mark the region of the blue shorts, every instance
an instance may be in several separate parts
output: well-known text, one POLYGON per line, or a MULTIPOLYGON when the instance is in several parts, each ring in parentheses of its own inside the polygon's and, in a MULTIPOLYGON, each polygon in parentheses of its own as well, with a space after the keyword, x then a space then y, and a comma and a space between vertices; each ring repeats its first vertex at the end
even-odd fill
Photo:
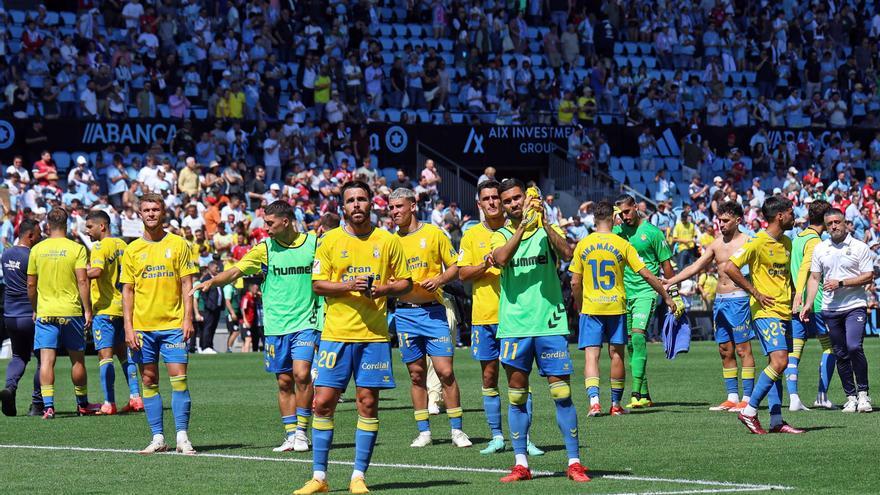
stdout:
POLYGON ((595 315, 580 314, 579 327, 578 348, 583 349, 587 347, 601 347, 603 343, 607 343, 619 345, 624 345, 627 343, 626 320, 626 314, 616 315, 595 315))
POLYGON ((715 324, 715 343, 722 344, 732 341, 738 344, 747 342, 754 338, 754 333, 750 324, 751 314, 749 296, 739 297, 716 297, 713 306, 713 316, 715 324))
POLYGON ((167 364, 171 363, 184 364, 188 363, 187 343, 184 339, 182 329, 173 329, 175 330, 153 331, 135 331, 141 348, 132 352, 132 357, 135 363, 140 364, 147 364, 158 363, 159 357, 167 364))
POLYGON ((475 360, 484 361, 496 361, 500 356, 500 342, 496 336, 498 324, 491 324, 489 325, 473 325, 472 330, 472 355, 475 360))
POLYGON ((344 391, 353 376, 356 387, 388 389, 395 387, 392 368, 390 342, 340 342, 321 340, 318 349, 317 359, 314 360, 317 367, 317 376, 313 383, 315 387, 328 387, 344 391))
POLYGON ((448 334, 443 337, 431 337, 416 335, 410 335, 406 333, 398 333, 400 344, 400 348, 402 359, 405 364, 413 362, 425 356, 440 357, 452 357, 454 353, 451 338, 448 334))
POLYGON ((293 361, 305 361, 311 363, 315 352, 315 347, 320 335, 316 330, 308 329, 284 335, 265 336, 265 344, 264 351, 266 371, 272 373, 288 373, 292 371, 293 361))
POLYGON ((530 373, 533 362, 537 362, 538 371, 541 376, 569 376, 572 372, 572 363, 568 349, 567 337, 562 335, 553 336, 525 337, 509 337, 500 339, 501 353, 501 361, 503 365, 512 367, 530 373))
POLYGON ((74 317, 45 317, 37 318, 35 325, 34 350, 45 349, 58 349, 62 346, 69 351, 83 351, 85 347, 84 317, 80 316, 74 317))
POLYGON ((781 320, 777 318, 758 318, 753 320, 753 324, 754 330, 762 344, 764 355, 768 355, 772 352, 785 350, 791 353, 792 349, 792 324, 790 320, 781 320))
POLYGON ((397 333, 412 336, 421 336, 433 338, 449 337, 450 331, 446 313, 446 308, 441 304, 437 303, 427 307, 412 308, 404 307, 398 307, 394 313, 394 319, 397 333))
POLYGON ((816 337, 828 334, 828 330, 821 313, 814 312, 810 317, 808 323, 802 323, 798 315, 793 316, 792 323, 792 337, 795 338, 805 340, 810 337, 816 337))
POLYGON ((114 347, 117 344, 125 343, 124 320, 122 316, 102 315, 96 315, 93 320, 92 325, 92 332, 96 351, 97 350, 114 347))

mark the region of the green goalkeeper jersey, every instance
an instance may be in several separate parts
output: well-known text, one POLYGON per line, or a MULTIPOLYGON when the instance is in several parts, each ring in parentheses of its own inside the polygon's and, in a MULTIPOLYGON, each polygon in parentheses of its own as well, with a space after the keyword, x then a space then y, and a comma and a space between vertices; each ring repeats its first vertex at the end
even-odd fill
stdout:
MULTIPOLYGON (((620 236, 632 244, 650 272, 655 275, 659 275, 662 263, 672 258, 672 253, 665 239, 664 233, 658 228, 646 220, 642 220, 638 227, 634 228, 622 223, 614 227, 612 232, 620 236)), ((657 294, 651 286, 637 273, 627 265, 624 270, 624 283, 627 300, 645 297, 656 298, 657 294)))
MULTIPOLYGON (((500 289, 499 322, 496 336, 500 338, 509 337, 530 337, 560 335, 568 335, 569 331, 560 280, 557 271, 557 257, 551 245, 549 237, 542 227, 526 234, 508 263, 501 269, 500 289)), ((512 226, 508 225, 493 233, 490 246, 493 250, 504 245, 514 234, 512 226)), ((564 236, 558 227, 552 226, 555 230, 564 236)))

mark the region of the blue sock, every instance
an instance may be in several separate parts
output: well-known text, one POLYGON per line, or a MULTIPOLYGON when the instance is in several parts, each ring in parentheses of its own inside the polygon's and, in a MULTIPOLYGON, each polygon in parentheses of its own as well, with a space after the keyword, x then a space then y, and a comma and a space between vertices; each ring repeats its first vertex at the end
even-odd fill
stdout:
POLYGON ((327 417, 315 416, 313 419, 312 438, 313 446, 313 469, 316 471, 327 471, 329 452, 332 443, 334 431, 334 422, 333 417, 327 417))
POLYGON ((569 459, 579 458, 578 423, 577 414, 571 398, 570 385, 564 381, 561 381, 550 384, 550 389, 551 395, 554 399, 556 406, 556 417, 558 426, 563 436, 566 449, 569 459))
POLYGON ((788 364, 784 372, 787 390, 789 394, 798 394, 798 372, 799 358, 790 354, 788 360, 788 364))
POLYGON ((41 385, 41 394, 43 402, 45 408, 54 408, 54 385, 41 385))
POLYGON ((738 369, 735 367, 732 368, 723 368, 723 378, 725 383, 725 387, 728 394, 739 394, 738 373, 738 369))
POLYGON ((585 377, 585 387, 589 398, 599 398, 600 390, 599 386, 600 382, 599 377, 585 377))
POLYGON ((304 408, 296 407, 296 430, 305 432, 308 428, 312 415, 312 410, 309 408, 304 408))
POLYGON ((125 375, 129 390, 131 396, 140 396, 140 391, 137 365, 130 360, 120 363, 122 369, 125 375))
POLYGON ((414 417, 417 424, 417 428, 420 433, 430 431, 429 417, 429 413, 427 409, 421 410, 414 410, 414 417))
POLYGON ((823 349, 823 353, 821 354, 819 370, 819 380, 818 393, 827 394, 835 368, 836 362, 836 355, 832 352, 830 338, 826 335, 818 337, 823 349))
POLYGON ((514 450, 516 454, 527 454, 528 435, 530 423, 530 417, 527 404, 529 395, 527 389, 517 388, 508 388, 509 405, 508 416, 508 422, 511 440, 514 450))
POLYGON ((776 380, 772 385, 767 396, 769 412, 772 420, 774 416, 781 418, 782 412, 782 389, 781 380, 776 380))
POLYGON ((150 427, 152 434, 163 434, 163 420, 162 399, 160 394, 158 385, 146 386, 145 384, 144 388, 143 399, 146 418, 150 427))
POLYGON ((750 367, 746 367, 744 366, 741 370, 742 381, 743 391, 743 397, 751 397, 754 389, 755 379, 755 370, 754 366, 750 367))
POLYGON ((610 381, 611 393, 611 398, 612 404, 619 404, 622 398, 625 384, 625 379, 623 378, 617 379, 612 377, 610 381))
POLYGON ((190 393, 188 389, 186 375, 171 376, 172 393, 171 406, 175 422, 176 431, 187 431, 190 417, 191 403, 190 393))
POLYGON ((99 362, 100 380, 105 401, 111 403, 115 403, 115 392, 114 388, 115 380, 115 370, 113 364, 113 357, 105 359, 101 359, 99 362))
POLYGON ((74 392, 76 400, 77 405, 81 407, 85 407, 89 404, 87 392, 87 386, 83 385, 83 386, 74 385, 74 392))
POLYGON ((295 434, 297 430, 297 415, 288 415, 281 417, 283 427, 285 431, 286 436, 289 437, 295 434))
POLYGON ((451 430, 461 430, 463 423, 463 411, 461 407, 455 408, 447 408, 447 415, 449 419, 450 425, 451 430))
POLYGON ((501 424, 501 400, 497 388, 482 388, 483 400, 483 406, 488 425, 493 437, 503 435, 501 424))
POLYGON ((525 406, 528 419, 527 437, 531 427, 533 415, 533 403, 531 390, 530 386, 528 389, 527 400, 525 406))
POLYGON ((366 418, 359 416, 357 426, 355 437, 355 451, 354 470, 366 473, 369 466, 378 433, 379 422, 378 418, 366 418))
POLYGON ((779 374, 768 365, 759 376, 753 392, 750 398, 749 405, 754 408, 757 408, 762 400, 766 397, 776 381, 779 379, 779 374))

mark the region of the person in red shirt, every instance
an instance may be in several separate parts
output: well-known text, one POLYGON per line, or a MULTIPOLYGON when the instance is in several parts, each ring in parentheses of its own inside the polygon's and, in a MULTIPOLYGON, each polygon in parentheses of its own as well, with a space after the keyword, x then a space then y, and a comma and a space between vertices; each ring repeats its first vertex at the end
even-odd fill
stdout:
POLYGON ((814 167, 810 166, 801 181, 805 184, 817 185, 820 181, 820 179, 817 175, 814 167))
POLYGON ((34 178, 40 186, 47 186, 49 183, 49 176, 54 174, 57 178, 57 171, 56 166, 51 154, 48 150, 44 150, 41 154, 41 159, 33 164, 33 174, 34 178))
POLYGON ((251 352, 255 350, 254 341, 254 337, 256 337, 256 343, 259 344, 259 336, 257 328, 257 300, 259 288, 257 284, 249 284, 246 291, 243 295, 240 302, 241 324, 241 330, 244 341, 242 349, 242 352, 251 352))
POLYGON ((248 242, 248 238, 243 235, 239 235, 237 239, 237 243, 232 249, 231 253, 233 258, 236 262, 240 261, 243 257, 251 248, 248 242))
POLYGON ((865 179, 865 183, 861 190, 861 197, 866 200, 875 198, 875 190, 873 187, 874 181, 874 177, 869 175, 865 179))

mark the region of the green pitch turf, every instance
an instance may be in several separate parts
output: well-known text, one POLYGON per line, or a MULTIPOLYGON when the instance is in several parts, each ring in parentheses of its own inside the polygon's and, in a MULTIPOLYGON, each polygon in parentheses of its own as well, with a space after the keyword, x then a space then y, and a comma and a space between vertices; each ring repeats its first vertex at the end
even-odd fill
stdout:
MULTIPOLYGON (((588 418, 582 371, 575 373, 572 387, 579 414, 583 463, 590 468, 594 482, 578 486, 564 477, 566 459, 545 380, 533 379, 535 414, 531 435, 548 454, 530 460, 533 471, 556 472, 517 485, 500 485, 500 473, 479 470, 507 470, 513 463, 512 451, 486 457, 478 453, 489 437, 482 412, 479 368, 466 350, 458 350, 456 368, 465 407, 465 430, 476 444, 471 449, 456 449, 450 445, 446 416, 431 417, 435 445, 419 450, 408 448, 416 432, 409 398, 407 376, 395 349, 396 389, 382 394, 379 438, 367 480, 373 492, 430 494, 539 493, 768 493, 770 486, 792 487, 788 493, 880 493, 877 470, 880 413, 846 415, 838 411, 785 412, 786 420, 809 431, 803 435, 749 435, 733 414, 707 411, 725 397, 716 348, 712 343, 696 343, 691 352, 672 361, 664 360, 660 345, 650 345, 649 378, 656 407, 621 417, 588 418), (412 467, 416 465, 455 467, 460 471, 412 467)), ((173 455, 139 456, 125 451, 143 448, 149 441, 149 430, 142 414, 81 418, 73 417, 73 392, 68 377, 69 362, 59 361, 56 393, 59 415, 53 422, 26 417, 0 419, 0 489, 4 493, 100 493, 287 494, 311 477, 310 454, 275 454, 270 450, 283 440, 272 378, 264 372, 261 354, 193 356, 188 374, 193 404, 190 437, 201 455, 192 458, 173 455), (39 450, 20 446, 51 446, 59 449, 39 450)), ((338 408, 332 462, 351 462, 356 415, 350 390, 338 408)), ((819 345, 811 340, 804 353, 800 383, 802 399, 811 405, 815 394, 819 345)), ((351 466, 331 464, 328 475, 332 492, 347 492, 351 466)), ((168 379, 164 375, 161 384, 166 407, 165 424, 170 445, 174 439, 168 379)), ((94 402, 100 399, 97 358, 89 357, 89 395, 94 402)), ((880 341, 871 338, 866 344, 872 372, 880 362, 880 341)), ((17 402, 20 413, 28 409, 30 366, 17 402)), ((831 388, 834 402, 844 400, 836 374, 831 388)), ((128 396, 121 374, 117 371, 117 397, 128 396)), ((610 406, 606 374, 602 382, 603 408, 610 406)), ((573 349, 576 369, 582 370, 583 353, 573 349)), ((761 421, 768 422, 767 410, 760 411, 761 421)), ((506 433, 506 400, 502 407, 506 433)), ((607 358, 603 358, 603 373, 607 373, 607 358)), ((759 371, 765 361, 758 356, 759 371)))

